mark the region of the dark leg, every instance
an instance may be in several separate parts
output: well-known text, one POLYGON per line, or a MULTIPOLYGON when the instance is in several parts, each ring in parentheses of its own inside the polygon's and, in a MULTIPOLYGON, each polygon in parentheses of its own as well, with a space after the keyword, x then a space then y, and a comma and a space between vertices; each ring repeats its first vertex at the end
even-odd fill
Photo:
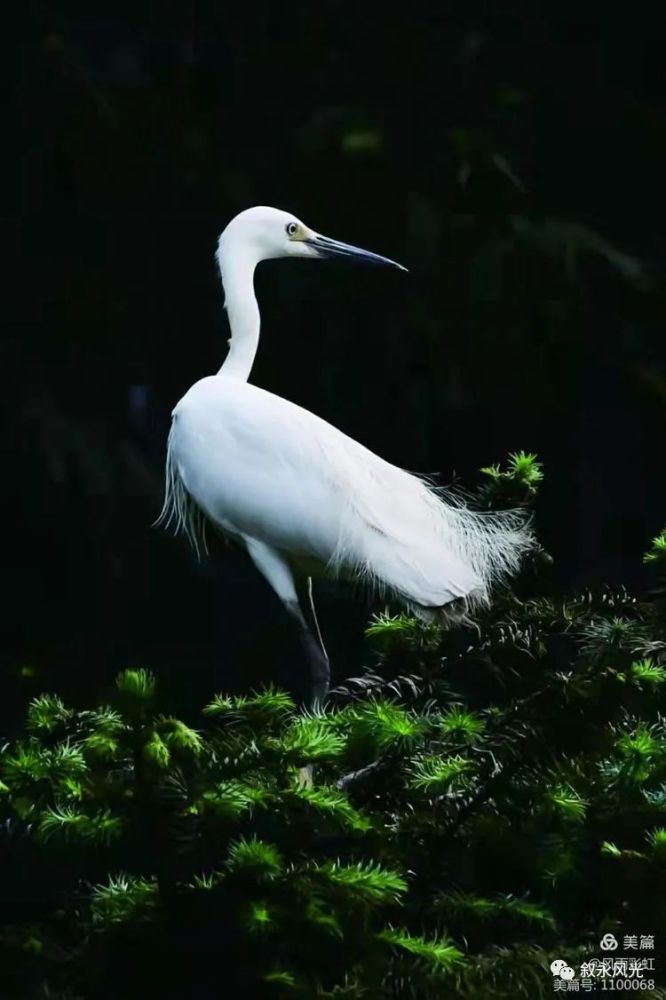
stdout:
MULTIPOLYGON (((328 692, 330 673, 328 657, 322 643, 315 613, 314 618, 318 639, 312 632, 300 606, 291 568, 281 553, 256 540, 247 538, 246 543, 248 552, 253 561, 280 598, 288 612, 297 621, 302 644, 309 664, 311 695, 311 708, 322 707, 328 692)), ((309 590, 311 605, 314 614, 310 583, 309 590)))
MULTIPOLYGON (((317 703, 323 704, 328 693, 330 685, 330 661, 323 640, 316 612, 314 601, 312 577, 308 576, 307 581, 307 590, 312 619, 315 627, 317 642, 317 650, 307 653, 311 667, 311 677, 313 697, 313 705, 317 703)), ((311 641, 313 639, 312 633, 308 630, 311 641)))
POLYGON ((323 706, 329 689, 330 675, 330 669, 328 657, 323 647, 310 629, 299 606, 297 605, 288 609, 296 619, 299 625, 301 640, 308 661, 310 672, 311 700, 311 707, 316 709, 323 706))

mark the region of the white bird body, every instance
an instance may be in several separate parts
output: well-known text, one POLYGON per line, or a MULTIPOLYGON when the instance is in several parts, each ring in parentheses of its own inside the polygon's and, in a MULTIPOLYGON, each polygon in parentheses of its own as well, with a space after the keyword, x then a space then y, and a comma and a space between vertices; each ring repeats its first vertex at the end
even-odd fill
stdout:
POLYGON ((476 592, 482 597, 483 581, 455 552, 455 530, 432 521, 446 513, 454 522, 460 511, 446 509, 422 481, 385 461, 316 415, 260 388, 220 374, 199 380, 174 408, 170 448, 184 487, 207 517, 225 533, 237 539, 254 538, 280 551, 290 562, 313 561, 342 576, 365 575, 415 606, 436 608, 476 592))
POLYGON ((288 554, 312 556, 319 561, 327 562, 335 547, 334 511, 320 468, 312 466, 319 448, 318 424, 328 425, 303 409, 255 386, 218 374, 198 381, 180 401, 174 410, 170 446, 186 489, 212 522, 233 538, 254 537, 288 554))
MULTIPOLYGON (((313 413, 247 382, 259 339, 259 312, 253 288, 253 271, 260 260, 277 256, 360 256, 384 263, 394 263, 317 235, 288 214, 264 208, 247 210, 231 222, 220 239, 218 254, 232 335, 228 357, 219 373, 199 380, 175 406, 168 448, 166 497, 161 519, 183 530, 198 549, 203 541, 202 523, 207 519, 223 533, 245 545, 248 553, 301 626, 311 659, 326 653, 316 652, 297 598, 292 569, 303 564, 337 576, 359 578, 399 598, 410 609, 426 619, 445 611, 454 602, 465 610, 487 601, 493 584, 515 570, 532 541, 521 512, 473 513, 452 496, 434 489, 428 482, 388 463, 313 413)), ((325 687, 320 678, 318 699, 325 687)))

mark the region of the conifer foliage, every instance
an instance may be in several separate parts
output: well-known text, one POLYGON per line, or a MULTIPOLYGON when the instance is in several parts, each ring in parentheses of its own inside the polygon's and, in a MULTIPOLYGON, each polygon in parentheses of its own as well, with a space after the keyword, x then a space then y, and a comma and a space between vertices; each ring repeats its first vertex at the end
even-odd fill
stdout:
MULTIPOLYGON (((374 664, 336 689, 325 712, 306 713, 285 692, 271 688, 239 697, 215 696, 192 724, 162 713, 157 679, 145 669, 126 670, 118 677, 113 703, 82 712, 65 705, 57 695, 42 695, 29 704, 23 736, 3 746, 0 758, 1 861, 6 889, 0 941, 0 996, 11 998, 237 997, 533 999, 553 993, 552 959, 576 966, 596 955, 602 934, 656 936, 666 927, 666 736, 663 714, 666 688, 666 540, 662 532, 644 557, 655 586, 646 596, 608 589, 555 598, 544 589, 548 557, 540 550, 514 591, 505 591, 474 624, 435 626, 387 612, 374 618, 368 629, 374 664)), ((519 453, 504 467, 488 467, 476 499, 480 508, 532 503, 543 475, 535 456, 519 453)), ((662 997, 657 957, 654 988, 641 994, 662 997)))

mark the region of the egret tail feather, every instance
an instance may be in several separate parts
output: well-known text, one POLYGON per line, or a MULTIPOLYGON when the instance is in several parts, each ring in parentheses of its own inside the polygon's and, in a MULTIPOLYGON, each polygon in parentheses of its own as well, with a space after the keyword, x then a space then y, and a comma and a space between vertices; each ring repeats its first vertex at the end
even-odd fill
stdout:
POLYGON ((351 503, 361 495, 364 506, 355 505, 354 516, 345 519, 345 527, 330 563, 334 571, 350 570, 374 591, 397 597, 416 615, 427 620, 444 617, 460 620, 488 603, 493 589, 516 574, 525 556, 535 545, 529 513, 521 509, 501 512, 479 512, 471 510, 454 491, 434 487, 430 481, 395 468, 383 466, 380 485, 375 478, 374 488, 353 491, 351 503))

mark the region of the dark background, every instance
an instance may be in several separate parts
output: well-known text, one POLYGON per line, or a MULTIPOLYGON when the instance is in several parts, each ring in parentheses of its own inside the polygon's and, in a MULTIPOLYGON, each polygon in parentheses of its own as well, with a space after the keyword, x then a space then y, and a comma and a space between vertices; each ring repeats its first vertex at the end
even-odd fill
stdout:
MULTIPOLYGON (((539 452, 548 473, 537 515, 542 540, 554 557, 553 582, 566 587, 603 580, 641 584, 640 554, 664 521, 663 457, 666 400, 664 180, 666 173, 664 18, 653 5, 434 2, 403 7, 335 2, 225 4, 211 1, 187 4, 18 4, 9 31, 3 128, 6 208, 3 385, 6 424, 4 540, 8 582, 2 672, 2 725, 13 726, 15 708, 40 689, 96 698, 125 665, 145 665, 165 676, 173 697, 195 703, 223 685, 239 688, 268 675, 295 686, 302 666, 297 644, 264 582, 235 554, 199 568, 183 544, 149 527, 161 504, 161 470, 170 409, 193 381, 220 367, 227 333, 213 255, 218 234, 236 211, 260 203, 286 208, 320 231, 403 261, 410 275, 289 260, 260 267, 257 279, 264 333, 252 380, 313 410, 400 466, 476 483, 478 468, 521 448, 539 452)), ((327 588, 320 609, 338 676, 357 672, 364 655, 361 634, 367 607, 327 588)))

